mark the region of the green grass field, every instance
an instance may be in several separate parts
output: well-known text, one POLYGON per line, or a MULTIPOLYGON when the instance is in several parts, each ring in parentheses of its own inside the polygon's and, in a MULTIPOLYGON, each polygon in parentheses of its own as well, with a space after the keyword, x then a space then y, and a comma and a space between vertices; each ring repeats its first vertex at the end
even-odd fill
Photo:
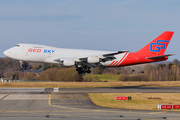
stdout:
POLYGON ((93 78, 97 76, 100 80, 104 82, 104 81, 111 82, 117 82, 119 77, 121 76, 119 75, 111 75, 105 74, 103 75, 86 75, 82 77, 86 78, 84 77, 89 77, 93 78))
MULTIPOLYGON (((157 110, 158 104, 180 104, 180 93, 88 93, 88 97, 93 101, 93 103, 99 106, 105 107, 116 108, 131 109, 148 110, 157 110), (131 96, 132 98, 132 100, 116 100, 117 95, 118 96, 131 96)), ((180 111, 180 110, 173 110, 176 111, 180 111)), ((172 109, 171 111, 173 111, 172 109)))

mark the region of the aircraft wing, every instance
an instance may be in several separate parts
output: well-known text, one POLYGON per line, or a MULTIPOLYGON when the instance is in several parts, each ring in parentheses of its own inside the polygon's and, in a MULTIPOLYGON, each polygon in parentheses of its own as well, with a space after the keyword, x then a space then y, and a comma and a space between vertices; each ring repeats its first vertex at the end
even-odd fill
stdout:
POLYGON ((88 66, 98 66, 96 64, 100 62, 104 62, 114 60, 112 59, 117 59, 113 56, 119 54, 121 54, 129 51, 118 51, 116 52, 112 52, 103 54, 88 56, 82 56, 76 57, 66 58, 62 58, 54 59, 54 61, 61 63, 62 63, 66 60, 73 60, 77 62, 75 63, 80 63, 85 65, 88 66), (98 57, 99 58, 99 62, 95 63, 88 63, 88 58, 91 57, 98 57))
POLYGON ((166 55, 156 56, 150 57, 146 57, 146 59, 159 59, 163 58, 174 55, 175 54, 168 54, 166 55))
MULTIPOLYGON (((96 56, 100 56, 98 57, 102 59, 114 57, 114 55, 121 54, 121 53, 130 52, 128 51, 118 51, 116 52, 112 52, 98 55, 93 55, 96 56)), ((83 61, 86 61, 89 56, 83 56, 79 57, 76 57, 83 61)))

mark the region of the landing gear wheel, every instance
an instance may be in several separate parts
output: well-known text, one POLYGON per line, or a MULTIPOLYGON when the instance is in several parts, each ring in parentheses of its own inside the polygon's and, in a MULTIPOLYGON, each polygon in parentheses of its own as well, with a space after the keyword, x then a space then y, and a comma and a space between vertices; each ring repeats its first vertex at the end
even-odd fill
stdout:
POLYGON ((81 66, 83 67, 76 67, 76 71, 78 71, 78 74, 88 73, 92 73, 91 72, 90 68, 86 66, 81 66))
POLYGON ((87 73, 91 73, 91 70, 87 70, 87 73))
POLYGON ((82 71, 78 71, 78 74, 82 74, 82 71))
POLYGON ((82 67, 79 67, 75 70, 78 71, 78 74, 82 74, 83 72, 83 71, 82 67))

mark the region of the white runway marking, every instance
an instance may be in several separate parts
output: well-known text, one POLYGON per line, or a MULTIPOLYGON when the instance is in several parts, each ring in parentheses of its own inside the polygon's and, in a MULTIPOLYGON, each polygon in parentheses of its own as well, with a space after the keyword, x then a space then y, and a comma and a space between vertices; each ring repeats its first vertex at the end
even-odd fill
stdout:
POLYGON ((49 96, 48 94, 11 94, 9 95, 5 98, 2 100, 47 100, 49 96))
POLYGON ((59 92, 59 88, 54 88, 54 92, 59 92))
POLYGON ((151 113, 148 114, 155 114, 166 113, 164 112, 153 112, 151 113))

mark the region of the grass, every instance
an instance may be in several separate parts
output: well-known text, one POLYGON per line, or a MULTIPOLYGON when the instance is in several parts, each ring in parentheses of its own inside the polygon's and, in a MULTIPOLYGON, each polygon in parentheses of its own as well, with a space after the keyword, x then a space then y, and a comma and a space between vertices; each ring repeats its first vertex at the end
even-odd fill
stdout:
MULTIPOLYGON (((96 105, 106 107, 114 108, 131 109, 148 110, 157 110, 158 104, 180 104, 180 93, 88 93, 88 96, 96 105), (116 96, 131 96, 132 98, 132 100, 123 100, 125 101, 116 100, 116 96)), ((179 109, 178 111, 180 111, 179 109)))
POLYGON ((132 87, 136 86, 149 87, 180 87, 180 81, 163 81, 159 82, 5 82, 1 83, 0 81, 0 87, 132 87))
POLYGON ((102 75, 86 75, 82 77, 92 77, 92 78, 96 76, 102 81, 113 82, 117 82, 119 77, 121 76, 119 75, 113 75, 106 74, 102 75))

